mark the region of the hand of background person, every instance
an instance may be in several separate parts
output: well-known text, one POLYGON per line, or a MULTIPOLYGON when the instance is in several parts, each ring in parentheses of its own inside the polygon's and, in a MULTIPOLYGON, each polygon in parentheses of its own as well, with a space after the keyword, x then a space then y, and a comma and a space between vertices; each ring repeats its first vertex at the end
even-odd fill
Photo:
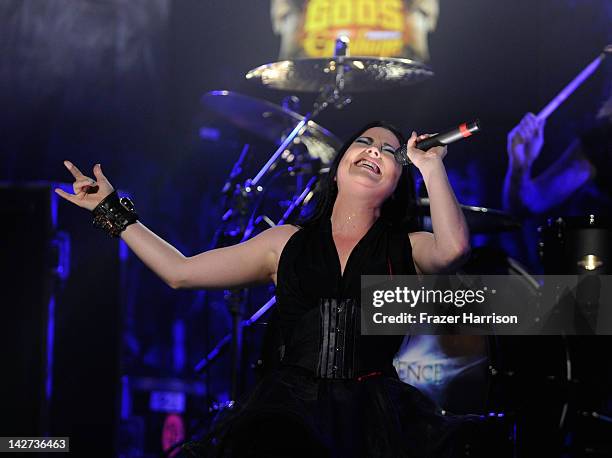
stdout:
POLYGON ((407 143, 407 155, 410 161, 420 170, 432 163, 437 162, 441 162, 447 153, 447 146, 440 146, 431 148, 426 151, 418 149, 418 142, 426 139, 432 136, 434 134, 427 134, 419 135, 415 132, 413 132, 407 143))
POLYGON ((95 180, 85 175, 73 164, 69 161, 64 161, 64 164, 73 176, 75 180, 73 184, 74 194, 68 193, 56 187, 55 192, 63 198, 76 205, 91 211, 106 197, 114 191, 113 187, 105 176, 103 175, 100 164, 96 164, 93 169, 93 173, 96 179, 95 180))
POLYGON ((509 132, 507 142, 507 149, 511 166, 517 167, 522 169, 529 170, 535 160, 540 154, 544 141, 544 134, 545 120, 540 120, 532 113, 527 113, 522 119, 518 125, 509 132))

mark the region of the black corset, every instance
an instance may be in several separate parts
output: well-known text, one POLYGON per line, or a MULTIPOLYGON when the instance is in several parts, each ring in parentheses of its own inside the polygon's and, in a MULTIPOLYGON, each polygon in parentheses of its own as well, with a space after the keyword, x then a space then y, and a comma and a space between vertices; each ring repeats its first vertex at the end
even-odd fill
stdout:
POLYGON ((321 335, 316 372, 316 376, 322 378, 341 379, 352 378, 357 375, 357 363, 360 310, 359 306, 353 299, 345 299, 340 302, 332 298, 322 298, 319 306, 321 335))

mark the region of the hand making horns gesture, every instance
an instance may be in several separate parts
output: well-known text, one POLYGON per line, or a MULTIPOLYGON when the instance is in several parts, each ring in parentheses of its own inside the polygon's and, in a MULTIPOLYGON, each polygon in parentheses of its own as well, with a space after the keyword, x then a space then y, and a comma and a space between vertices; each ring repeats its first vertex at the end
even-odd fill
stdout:
POLYGON ((64 161, 64 164, 73 176, 75 180, 73 184, 74 194, 68 193, 59 188, 55 188, 55 192, 63 198, 76 205, 91 211, 106 197, 114 191, 113 187, 106 177, 103 175, 100 164, 96 164, 93 169, 93 173, 96 178, 95 180, 85 175, 73 164, 69 161, 64 161))

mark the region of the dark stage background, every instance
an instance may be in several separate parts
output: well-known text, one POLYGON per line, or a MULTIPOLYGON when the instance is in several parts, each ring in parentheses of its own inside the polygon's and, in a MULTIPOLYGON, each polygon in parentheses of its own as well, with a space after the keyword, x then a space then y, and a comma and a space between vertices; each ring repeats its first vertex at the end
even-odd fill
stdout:
MULTIPOLYGON (((69 159, 88 173, 98 161, 113 185, 131 194, 144 223, 187 255, 208 249, 220 215, 219 190, 245 142, 251 144, 257 161, 262 165, 275 147, 221 120, 201 104, 200 97, 209 90, 226 89, 278 103, 288 94, 263 88, 243 78, 248 69, 277 60, 281 40, 272 31, 269 1, 139 0, 2 0, 0 8, 0 181, 15 183, 38 181, 70 182, 61 160, 69 159), (203 126, 219 138, 199 135, 203 126)), ((461 203, 501 208, 502 185, 507 163, 506 135, 527 111, 538 111, 612 40, 612 3, 608 0, 539 0, 535 1, 441 0, 438 27, 429 37, 430 64, 436 76, 424 83, 396 91, 358 94, 346 110, 327 110, 316 121, 343 139, 368 120, 385 119, 407 131, 435 132, 465 120, 480 118, 484 132, 474 139, 451 146, 445 163, 461 203)), ((231 321, 221 292, 172 291, 133 257, 126 258, 122 355, 123 399, 131 392, 132 407, 124 403, 124 449, 144 447, 139 427, 129 422, 148 408, 138 412, 136 384, 146 381, 194 382, 194 419, 212 402, 228 400, 228 361, 224 357, 204 376, 195 376, 192 368, 230 328, 231 321)), ((536 164, 536 172, 553 162, 574 137, 595 124, 595 114, 612 89, 612 67, 608 61, 547 121, 545 149, 536 164)), ((519 233, 509 236, 479 236, 473 243, 503 245, 534 272, 540 267, 519 233)), ((104 236, 90 227, 89 215, 82 211, 82 230, 95 245, 104 236)), ((267 290, 253 295, 253 311, 267 295, 267 290)), ((302 112, 307 112, 315 96, 303 95, 302 112)))

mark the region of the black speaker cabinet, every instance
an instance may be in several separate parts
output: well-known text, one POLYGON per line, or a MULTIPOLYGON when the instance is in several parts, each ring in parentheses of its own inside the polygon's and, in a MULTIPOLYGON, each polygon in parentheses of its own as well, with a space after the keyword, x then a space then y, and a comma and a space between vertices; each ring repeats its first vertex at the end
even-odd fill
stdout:
POLYGON ((91 226, 91 213, 63 200, 52 191, 57 184, 49 183, 8 184, 3 182, 0 186, 0 251, 2 362, 2 408, 0 436, 70 436, 70 450, 82 456, 95 450, 96 456, 115 456, 120 399, 120 345, 122 325, 120 284, 123 273, 120 252, 126 253, 125 246, 91 226))

